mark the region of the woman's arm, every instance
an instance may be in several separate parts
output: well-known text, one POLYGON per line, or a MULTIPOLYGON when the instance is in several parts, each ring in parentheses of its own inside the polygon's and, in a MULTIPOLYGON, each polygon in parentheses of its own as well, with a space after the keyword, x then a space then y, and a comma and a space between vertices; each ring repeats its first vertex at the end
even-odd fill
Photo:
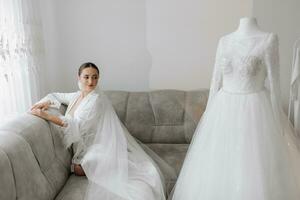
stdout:
POLYGON ((53 107, 58 109, 60 107, 61 103, 68 105, 72 99, 73 99, 76 94, 76 92, 74 93, 51 93, 47 95, 34 105, 32 106, 31 110, 38 108, 41 109, 46 110, 50 107, 53 107))
POLYGON ((53 122, 53 123, 58 125, 60 126, 64 126, 64 122, 57 116, 50 114, 46 112, 41 109, 37 108, 38 109, 33 109, 31 110, 31 114, 32 114, 48 121, 53 122))

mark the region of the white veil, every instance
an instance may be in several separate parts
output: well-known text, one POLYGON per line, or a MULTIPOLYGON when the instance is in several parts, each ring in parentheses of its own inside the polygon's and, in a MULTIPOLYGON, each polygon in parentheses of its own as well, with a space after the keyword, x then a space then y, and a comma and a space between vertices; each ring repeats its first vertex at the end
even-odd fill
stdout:
MULTIPOLYGON (((82 161, 82 166, 85 172, 89 182, 85 199, 89 200, 93 200, 101 197, 101 200, 122 199, 133 199, 130 193, 130 188, 135 187, 135 186, 131 184, 131 178, 145 183, 151 187, 151 190, 155 200, 165 200, 164 181, 163 176, 155 162, 145 152, 133 137, 129 133, 120 121, 109 100, 103 92, 98 92, 99 94, 93 110, 96 116, 92 117, 93 121, 87 121, 87 123, 93 123, 97 126, 94 141, 92 145, 88 147, 87 152, 82 161)), ((154 157, 153 159, 157 162, 164 172, 169 172, 172 176, 176 176, 172 168, 161 159, 153 152, 154 157)), ((133 188, 138 192, 140 188, 133 188)))

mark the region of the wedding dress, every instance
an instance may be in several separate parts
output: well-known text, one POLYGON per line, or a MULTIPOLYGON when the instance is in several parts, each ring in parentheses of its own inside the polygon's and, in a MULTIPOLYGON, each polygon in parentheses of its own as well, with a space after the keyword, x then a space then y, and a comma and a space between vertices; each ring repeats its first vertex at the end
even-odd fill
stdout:
POLYGON ((272 33, 241 37, 236 37, 236 31, 221 38, 219 42, 207 108, 196 130, 174 190, 172 200, 296 200, 300 200, 300 155, 297 145, 297 138, 295 138, 280 104, 278 37, 272 33))
POLYGON ((76 101, 80 95, 80 92, 70 93, 53 93, 48 95, 39 102, 51 100, 51 107, 59 108, 62 103, 69 105, 66 112, 65 116, 60 116, 64 123, 64 127, 62 127, 62 136, 66 147, 73 147, 74 154, 72 162, 77 164, 81 164, 89 181, 89 183, 85 197, 86 200, 94 200, 98 199, 105 200, 165 200, 164 178, 159 168, 171 177, 176 176, 174 170, 169 166, 153 152, 149 149, 145 149, 147 153, 151 153, 151 157, 144 152, 145 145, 139 144, 129 133, 120 121, 109 100, 103 92, 92 91, 84 98, 74 112, 71 115, 72 106, 76 105, 76 101))

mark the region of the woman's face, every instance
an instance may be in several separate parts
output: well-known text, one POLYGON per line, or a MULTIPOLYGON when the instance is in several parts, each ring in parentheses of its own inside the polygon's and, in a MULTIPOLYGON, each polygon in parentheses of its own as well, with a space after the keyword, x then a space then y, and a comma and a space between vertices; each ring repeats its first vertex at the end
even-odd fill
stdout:
POLYGON ((93 67, 89 67, 84 69, 83 69, 80 76, 78 78, 81 84, 82 88, 81 90, 86 92, 90 92, 96 88, 98 82, 99 76, 96 69, 92 68, 93 67))

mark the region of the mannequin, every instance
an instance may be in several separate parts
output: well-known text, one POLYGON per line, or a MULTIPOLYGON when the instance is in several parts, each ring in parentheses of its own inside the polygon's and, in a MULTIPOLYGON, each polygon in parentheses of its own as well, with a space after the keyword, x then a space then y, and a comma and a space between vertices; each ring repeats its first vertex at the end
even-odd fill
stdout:
POLYGON ((245 18, 241 18, 240 21, 238 29, 234 32, 235 36, 239 37, 248 36, 262 36, 268 33, 264 32, 259 28, 256 18, 252 17, 243 17, 245 18))
POLYGON ((172 200, 193 200, 197 199, 210 200, 281 200, 285 199, 294 200, 300 200, 300 176, 298 172, 300 167, 300 153, 297 147, 297 143, 284 115, 280 102, 278 38, 276 34, 263 32, 259 27, 255 18, 241 18, 238 29, 232 33, 222 37, 219 41, 209 95, 206 109, 196 129, 174 189, 172 200))

